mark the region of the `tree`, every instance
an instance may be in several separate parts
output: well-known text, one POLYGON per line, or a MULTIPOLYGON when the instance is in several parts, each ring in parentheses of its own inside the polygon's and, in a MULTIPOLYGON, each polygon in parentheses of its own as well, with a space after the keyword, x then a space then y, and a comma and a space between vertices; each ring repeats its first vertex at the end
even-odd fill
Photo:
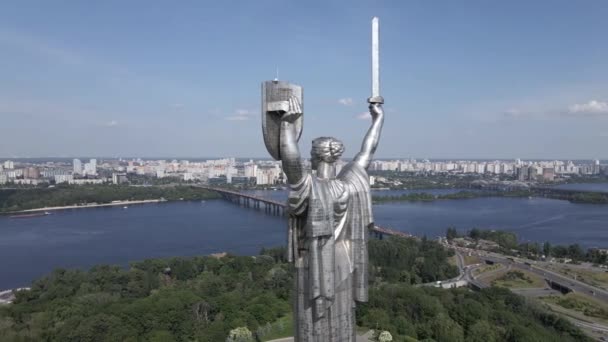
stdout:
POLYGON ((471 238, 475 240, 479 240, 481 237, 481 233, 479 229, 475 228, 473 228, 469 233, 470 238, 471 238))
POLYGON ((250 330, 246 327, 237 327, 239 328, 232 329, 229 334, 227 340, 226 338, 226 342, 254 342, 253 336, 250 330))
POLYGON ((448 315, 444 313, 439 313, 431 322, 431 326, 434 338, 439 342, 457 342, 464 341, 464 335, 462 327, 458 323, 451 319, 448 315))
POLYGON ((447 227, 446 237, 449 241, 453 240, 453 239, 458 237, 458 233, 455 227, 449 227, 448 229, 447 227))
POLYGON ((470 326, 467 336, 467 341, 474 342, 492 342, 497 341, 497 336, 494 328, 485 320, 480 320, 470 326))
POLYGON ((546 241, 543 246, 543 253, 547 259, 548 258, 549 258, 551 254, 551 251, 552 247, 550 243, 551 242, 546 241))
POLYGON ((568 256, 574 260, 579 260, 583 258, 584 254, 584 253, 580 245, 578 244, 573 244, 568 247, 568 256))
POLYGON ((378 337, 378 341, 381 342, 389 342, 393 341, 393 338, 389 331, 381 331, 378 337))

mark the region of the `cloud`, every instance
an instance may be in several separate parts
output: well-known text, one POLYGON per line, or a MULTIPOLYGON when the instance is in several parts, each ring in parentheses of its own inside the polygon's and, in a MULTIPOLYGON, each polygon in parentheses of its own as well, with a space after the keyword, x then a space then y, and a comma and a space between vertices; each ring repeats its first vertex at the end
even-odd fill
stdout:
POLYGON ((245 116, 252 115, 253 113, 253 112, 247 109, 237 109, 236 112, 237 115, 241 116, 245 116))
POLYGON ((608 114, 608 103, 594 100, 589 101, 589 102, 581 104, 575 104, 569 107, 568 112, 572 114, 608 114))
POLYGON ((111 120, 109 121, 104 123, 103 126, 106 127, 114 127, 118 126, 118 122, 115 120, 111 120))
POLYGON ((371 116, 369 112, 364 112, 357 115, 356 118, 362 120, 370 120, 371 118, 371 116))
POLYGON ((229 116, 231 117, 226 117, 226 120, 231 121, 245 121, 250 120, 250 117, 246 116, 229 116))
POLYGON ((603 102, 595 100, 588 101, 590 102, 570 105, 569 107, 563 106, 551 108, 528 108, 526 109, 512 108, 505 110, 500 113, 503 118, 512 119, 549 119, 564 118, 562 119, 582 118, 586 117, 589 118, 608 115, 608 102, 603 102))
POLYGON ((353 99, 351 98, 342 98, 338 100, 338 103, 345 106, 352 106, 353 104, 353 99))
POLYGON ((226 117, 226 120, 233 121, 245 121, 250 120, 255 113, 253 110, 245 109, 237 109, 234 114, 234 115, 226 117))
POLYGON ((504 111, 501 113, 506 117, 519 117, 524 113, 520 110, 515 108, 511 108, 504 111))
POLYGON ((79 55, 65 48, 53 45, 35 37, 24 34, 19 32, 2 29, 0 32, 0 44, 4 45, 8 45, 19 48, 44 57, 59 61, 65 64, 72 65, 79 65, 84 64, 83 58, 79 55))

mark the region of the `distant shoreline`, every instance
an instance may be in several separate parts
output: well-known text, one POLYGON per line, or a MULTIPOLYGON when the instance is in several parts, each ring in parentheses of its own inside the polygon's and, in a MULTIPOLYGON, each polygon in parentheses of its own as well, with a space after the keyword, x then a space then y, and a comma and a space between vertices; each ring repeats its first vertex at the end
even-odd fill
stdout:
POLYGON ((167 200, 159 199, 150 199, 146 200, 132 200, 116 201, 109 203, 93 203, 81 205, 74 205, 62 206, 48 207, 29 209, 4 213, 2 214, 7 215, 25 213, 32 213, 44 211, 53 211, 75 209, 93 208, 130 205, 156 203, 167 202, 167 200))

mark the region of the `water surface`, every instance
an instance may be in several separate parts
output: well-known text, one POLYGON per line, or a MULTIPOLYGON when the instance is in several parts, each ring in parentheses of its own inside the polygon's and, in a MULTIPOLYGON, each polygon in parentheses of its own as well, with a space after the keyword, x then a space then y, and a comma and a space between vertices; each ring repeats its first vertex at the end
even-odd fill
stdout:
MULTIPOLYGON (((204 255, 223 251, 243 255, 257 254, 261 247, 284 246, 286 239, 286 223, 284 218, 268 215, 261 211, 243 208, 221 200, 213 200, 204 202, 174 202, 129 206, 128 210, 121 207, 80 209, 54 212, 48 216, 20 219, 12 219, 0 215, 0 289, 22 286, 58 267, 87 267, 101 263, 127 265, 129 261, 160 257, 204 255)), ((478 198, 463 200, 445 200, 430 202, 394 202, 375 205, 374 212, 376 224, 421 236, 434 237, 444 235, 447 227, 453 226, 463 232, 474 227, 509 230, 517 233, 522 240, 549 241, 554 244, 579 243, 586 247, 596 246, 608 247, 608 206, 572 203, 565 201, 540 198, 478 198)), ((254 194, 281 200, 286 198, 287 191, 261 191, 254 194)), ((375 191, 374 195, 397 195, 404 192, 375 191)), ((439 191, 459 191, 457 189, 439 191)))

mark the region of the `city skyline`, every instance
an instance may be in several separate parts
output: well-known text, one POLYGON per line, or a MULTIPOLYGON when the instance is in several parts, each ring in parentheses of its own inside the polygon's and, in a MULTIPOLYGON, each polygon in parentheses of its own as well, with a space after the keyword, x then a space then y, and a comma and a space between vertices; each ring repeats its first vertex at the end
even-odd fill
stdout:
POLYGON ((365 100, 369 95, 369 19, 375 14, 381 19, 381 88, 386 101, 386 128, 376 157, 383 159, 411 157, 435 159, 608 159, 608 47, 598 43, 608 28, 605 18, 608 3, 574 3, 566 1, 452 4, 339 2, 308 4, 289 3, 278 6, 272 0, 236 5, 197 2, 151 6, 143 3, 43 4, 7 3, 0 5, 0 49, 4 57, 0 70, 0 112, 2 135, 0 154, 4 160, 18 157, 137 156, 164 156, 207 157, 211 155, 258 158, 266 156, 261 138, 259 104, 260 82, 274 78, 278 66, 281 78, 304 86, 306 126, 299 146, 307 157, 312 138, 329 134, 340 124, 339 138, 346 144, 345 157, 353 157, 368 126, 365 100))

